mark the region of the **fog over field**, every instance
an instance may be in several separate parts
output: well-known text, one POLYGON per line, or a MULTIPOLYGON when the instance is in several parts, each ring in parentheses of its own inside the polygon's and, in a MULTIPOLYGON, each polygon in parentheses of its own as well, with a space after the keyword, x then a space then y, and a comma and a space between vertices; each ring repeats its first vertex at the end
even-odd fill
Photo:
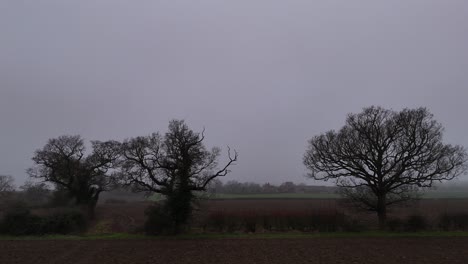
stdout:
POLYGON ((309 138, 330 129, 340 129, 348 112, 359 113, 364 106, 377 105, 396 110, 426 106, 444 126, 446 142, 468 146, 468 1, 456 0, 335 1, 275 0, 126 1, 122 0, 40 1, 0 1, 0 174, 14 175, 18 186, 27 178, 26 169, 32 165, 31 158, 35 149, 42 147, 51 138, 66 134, 79 134, 88 140, 122 139, 167 130, 168 121, 174 118, 183 119, 196 131, 205 129, 206 145, 223 147, 222 164, 226 159, 226 145, 239 151, 239 160, 225 180, 280 183, 286 181, 322 184, 304 178, 306 171, 301 161, 309 138))

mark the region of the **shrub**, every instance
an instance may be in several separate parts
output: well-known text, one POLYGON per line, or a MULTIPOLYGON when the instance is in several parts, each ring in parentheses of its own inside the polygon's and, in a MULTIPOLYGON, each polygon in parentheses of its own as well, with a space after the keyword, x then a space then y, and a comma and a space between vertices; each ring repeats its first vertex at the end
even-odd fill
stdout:
POLYGON ((412 215, 408 217, 405 224, 405 230, 411 232, 416 232, 420 231, 427 230, 429 226, 426 220, 423 216, 419 215, 412 215))
POLYGON ((157 205, 154 205, 147 208, 145 212, 147 219, 145 223, 145 233, 149 235, 154 235, 169 234, 174 232, 174 227, 170 216, 168 212, 161 206, 157 205))
POLYGON ((468 230, 468 213, 453 213, 451 214, 444 214, 439 217, 439 228, 440 228, 445 231, 464 231, 468 230))
POLYGON ((217 212, 210 213, 207 218, 207 220, 204 225, 204 229, 207 229, 205 228, 210 227, 219 232, 223 232, 227 225, 227 215, 223 212, 219 211, 215 211, 217 212))
POLYGON ((327 232, 334 232, 338 231, 344 227, 345 223, 345 215, 341 213, 335 212, 331 211, 333 212, 320 212, 311 216, 309 227, 314 231, 327 232))
POLYGON ((341 230, 341 231, 348 232, 361 232, 366 230, 367 229, 365 225, 362 224, 362 223, 355 219, 349 218, 349 219, 347 218, 342 225, 341 230))
POLYGON ((74 234, 81 233, 85 231, 87 227, 87 219, 81 211, 77 210, 68 210, 60 212, 51 215, 44 218, 43 223, 42 230, 43 228, 43 233, 50 234, 74 234))
POLYGON ((255 233, 257 229, 258 216, 254 214, 248 214, 243 216, 243 223, 244 231, 248 233, 255 233))
POLYGON ((344 214, 333 210, 329 211, 325 210, 326 211, 310 212, 292 211, 288 212, 282 211, 275 211, 262 213, 245 211, 243 212, 227 213, 222 211, 218 211, 210 213, 203 224, 205 229, 221 232, 225 231, 230 232, 240 231, 251 232, 257 232, 259 228, 268 231, 289 231, 294 230, 306 232, 309 231, 330 232, 341 231, 356 232, 361 231, 365 228, 357 221, 348 217, 344 214))
POLYGON ((29 209, 22 205, 16 205, 7 210, 0 224, 0 233, 17 236, 26 235, 62 234, 79 233, 86 231, 87 223, 85 216, 80 211, 74 210, 68 210, 63 212, 59 212, 48 216, 42 217, 32 214, 29 209))
POLYGON ((404 229, 405 224, 404 221, 398 218, 394 218, 387 220, 387 229, 392 232, 403 232, 405 228, 404 229))
POLYGON ((26 208, 21 205, 15 205, 14 207, 10 208, 6 211, 4 216, 0 224, 0 232, 3 234, 19 236, 22 235, 38 235, 42 234, 42 222, 43 220, 39 217, 31 214, 30 210, 26 208))
POLYGON ((430 229, 430 227, 427 221, 423 216, 419 215, 411 215, 404 219, 396 218, 392 218, 387 221, 387 229, 392 232, 417 232, 426 230, 430 229))

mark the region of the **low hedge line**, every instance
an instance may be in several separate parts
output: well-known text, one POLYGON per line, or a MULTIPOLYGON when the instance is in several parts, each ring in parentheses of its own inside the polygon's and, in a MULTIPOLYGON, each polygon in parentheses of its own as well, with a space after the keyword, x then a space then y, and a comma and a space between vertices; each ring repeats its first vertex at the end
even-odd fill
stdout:
POLYGON ((468 231, 468 213, 446 213, 441 215, 432 223, 424 217, 420 215, 411 215, 406 218, 402 219, 395 218, 387 220, 387 226, 389 231, 400 232, 408 232, 431 231, 468 231))
POLYGON ((207 231, 226 232, 234 232, 241 231, 253 233, 260 231, 265 231, 269 232, 274 231, 284 232, 291 231, 314 232, 314 231, 325 232, 339 232, 337 231, 353 232, 364 231, 366 228, 354 219, 340 212, 327 210, 322 212, 271 212, 267 213, 247 212, 229 213, 221 211, 215 212, 211 212, 201 223, 202 228, 207 231))
POLYGON ((87 227, 87 220, 85 216, 81 211, 72 209, 66 210, 42 217, 32 214, 28 208, 17 207, 8 210, 4 215, 0 222, 0 234, 19 236, 22 235, 34 235, 57 234, 78 234, 84 232, 87 227))
MULTIPOLYGON (((294 231, 311 232, 358 232, 372 230, 373 227, 343 213, 334 211, 325 210, 321 212, 272 212, 268 213, 248 212, 231 212, 217 211, 209 213, 199 224, 203 230, 217 232, 248 232, 248 233, 277 231, 282 232, 294 231)), ((468 213, 452 213, 450 214, 443 214, 434 220, 430 221, 424 216, 415 214, 404 218, 389 218, 387 222, 387 230, 391 232, 410 232, 433 231, 468 231, 468 213)))

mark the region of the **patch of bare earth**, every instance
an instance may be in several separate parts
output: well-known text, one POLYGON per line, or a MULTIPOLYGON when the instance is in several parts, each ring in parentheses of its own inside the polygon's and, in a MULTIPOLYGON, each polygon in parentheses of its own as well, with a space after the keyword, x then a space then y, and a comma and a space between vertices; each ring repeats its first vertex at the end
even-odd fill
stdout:
POLYGON ((426 263, 468 263, 468 238, 312 238, 308 239, 218 239, 196 240, 124 240, 94 241, 0 241, 0 263, 5 264, 15 263, 20 264, 42 264, 65 263, 69 264, 100 263, 130 263, 134 264, 143 263, 253 263, 377 263, 426 263))

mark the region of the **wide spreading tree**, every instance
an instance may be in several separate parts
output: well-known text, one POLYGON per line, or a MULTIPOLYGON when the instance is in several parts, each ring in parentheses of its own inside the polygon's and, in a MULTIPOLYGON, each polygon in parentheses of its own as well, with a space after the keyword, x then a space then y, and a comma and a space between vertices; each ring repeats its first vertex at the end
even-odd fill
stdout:
POLYGON ((335 180, 337 185, 342 187, 342 193, 353 201, 367 209, 377 211, 381 230, 385 227, 387 212, 387 206, 408 201, 414 198, 415 191, 427 187, 431 187, 436 182, 451 180, 466 171, 467 153, 463 147, 442 143, 443 126, 434 119, 432 114, 425 108, 407 109, 400 111, 395 111, 373 106, 365 109, 360 114, 349 114, 346 120, 346 124, 338 131, 332 130, 312 138, 305 153, 303 161, 309 172, 310 177, 319 180, 335 180))
POLYGON ((28 170, 30 176, 55 185, 56 189, 66 193, 75 205, 86 209, 91 219, 94 215, 94 210, 101 192, 109 190, 115 181, 111 173, 116 164, 119 153, 119 144, 114 141, 108 141, 104 142, 96 141, 91 142, 92 151, 89 155, 85 155, 85 145, 83 139, 79 136, 68 136, 68 135, 48 140, 47 144, 41 149, 37 150, 32 158, 36 165, 28 170))
POLYGON ((166 198, 161 211, 168 216, 171 232, 178 233, 183 225, 187 223, 192 213, 192 204, 195 191, 206 191, 210 182, 218 177, 228 175, 230 166, 237 160, 237 151, 232 156, 228 147, 228 160, 225 165, 218 167, 218 158, 220 154, 220 148, 215 147, 208 151, 204 144, 204 133, 196 133, 187 126, 183 120, 173 120, 169 122, 168 132, 163 136, 158 133, 154 133, 148 136, 143 136, 127 139, 121 145, 121 173, 122 181, 127 185, 133 186, 134 190, 161 194, 166 198))

